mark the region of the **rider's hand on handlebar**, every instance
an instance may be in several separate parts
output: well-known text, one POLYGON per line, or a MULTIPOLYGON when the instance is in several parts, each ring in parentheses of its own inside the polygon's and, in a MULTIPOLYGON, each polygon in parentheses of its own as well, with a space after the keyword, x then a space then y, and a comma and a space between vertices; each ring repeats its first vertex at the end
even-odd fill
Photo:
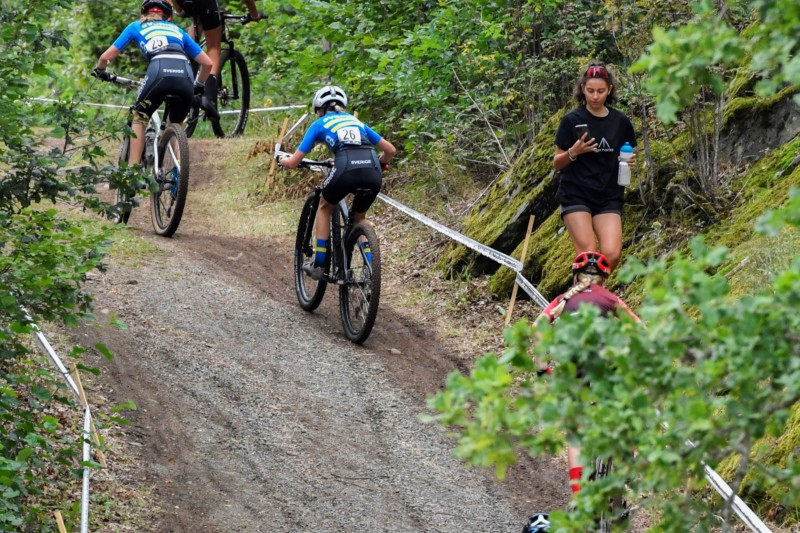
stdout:
POLYGON ((194 83, 194 87, 193 91, 195 96, 202 96, 204 93, 205 89, 205 85, 199 81, 195 81, 194 83))
POLYGON ((258 14, 258 18, 254 17, 249 13, 244 17, 241 19, 242 25, 246 24, 250 22, 258 21, 266 18, 266 17, 265 13, 259 11, 258 14))
POLYGON ((107 71, 105 68, 95 67, 91 73, 92 76, 102 81, 113 81, 116 79, 116 75, 107 71))
POLYGON ((381 170, 384 172, 388 171, 390 167, 389 168, 389 163, 381 163, 381 170))

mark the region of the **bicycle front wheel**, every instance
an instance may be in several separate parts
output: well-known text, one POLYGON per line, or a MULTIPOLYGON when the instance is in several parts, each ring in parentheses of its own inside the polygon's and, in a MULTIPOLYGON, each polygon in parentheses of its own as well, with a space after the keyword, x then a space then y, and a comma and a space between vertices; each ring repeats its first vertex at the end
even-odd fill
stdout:
POLYGON ((157 173, 157 191, 151 194, 152 221, 155 232, 161 236, 170 237, 176 232, 182 217, 188 191, 189 179, 189 153, 188 140, 182 127, 178 124, 171 124, 166 127, 159 143, 158 152, 160 166, 157 173))
MULTIPOLYGON (((327 285, 325 278, 316 281, 307 273, 303 271, 303 265, 313 260, 315 254, 316 234, 316 214, 319 198, 313 193, 307 197, 302 210, 300 220, 298 224, 294 257, 296 295, 301 308, 307 311, 313 311, 319 306, 324 296, 327 285)), ((330 252, 326 256, 326 273, 329 269, 330 261, 330 252)))
POLYGON ((361 223, 354 226, 346 238, 347 269, 345 282, 340 288, 340 310, 345 336, 354 343, 363 343, 369 336, 376 320, 380 296, 381 276, 381 258, 377 235, 373 227, 367 223, 361 223))
MULTIPOLYGON (((612 533, 612 529, 614 524, 627 519, 628 514, 627 505, 623 491, 616 491, 609 499, 609 508, 607 512, 602 513, 598 520, 598 531, 601 533, 612 533)), ((596 481, 610 476, 614 467, 612 459, 606 459, 599 457, 595 459, 595 469, 592 478, 596 481)))
POLYGON ((236 49, 224 49, 222 53, 220 71, 218 77, 218 91, 217 108, 220 114, 220 120, 212 123, 213 131, 217 137, 233 137, 243 134, 248 118, 250 102, 250 86, 249 73, 243 55, 236 49))

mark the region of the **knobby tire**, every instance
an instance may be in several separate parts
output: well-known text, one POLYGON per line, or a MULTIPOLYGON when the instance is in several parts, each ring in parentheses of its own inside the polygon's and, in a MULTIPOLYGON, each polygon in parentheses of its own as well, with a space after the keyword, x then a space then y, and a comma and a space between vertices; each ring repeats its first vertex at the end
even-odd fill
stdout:
POLYGON ((369 223, 361 223, 354 226, 346 237, 345 248, 347 266, 345 283, 340 287, 340 310, 345 336, 351 341, 358 344, 363 343, 369 336, 376 320, 380 298, 381 278, 381 257, 377 235, 374 228, 369 223), (365 252, 361 245, 362 240, 366 242, 371 250, 371 260, 368 260, 365 252))
MULTIPOLYGON (((114 223, 118 223, 127 224, 129 220, 132 210, 132 206, 131 197, 123 192, 120 188, 117 188, 115 198, 116 215, 112 219, 114 223)), ((118 159, 119 163, 126 163, 129 161, 130 149, 130 138, 126 137, 122 142, 118 159)))
POLYGON ((178 124, 170 124, 165 129, 159 143, 158 150, 160 166, 157 175, 158 191, 151 194, 152 221, 155 232, 159 235, 169 237, 176 232, 180 223, 184 209, 189 185, 189 151, 188 140, 182 127, 178 124), (171 145, 172 150, 168 149, 171 145))
POLYGON ((244 57, 238 50, 227 48, 222 50, 220 71, 218 77, 218 89, 217 108, 220 113, 220 120, 212 123, 212 129, 217 137, 233 137, 241 135, 245 129, 249 114, 250 100, 250 85, 249 72, 244 57))
MULTIPOLYGON (((316 235, 315 226, 316 212, 319 198, 313 192, 307 198, 303 206, 297 230, 294 258, 295 274, 295 288, 298 301, 302 309, 309 311, 315 310, 320 304, 326 291, 327 283, 324 278, 318 281, 313 280, 310 275, 302 270, 303 264, 313 259, 315 253, 316 235)), ((331 253, 326 254, 326 274, 329 270, 331 253)))

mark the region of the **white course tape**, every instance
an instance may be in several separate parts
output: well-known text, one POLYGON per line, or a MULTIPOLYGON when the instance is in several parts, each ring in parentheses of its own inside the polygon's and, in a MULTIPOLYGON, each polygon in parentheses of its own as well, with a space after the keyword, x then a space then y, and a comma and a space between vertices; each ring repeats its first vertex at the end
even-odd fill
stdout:
MULTIPOLYGON (((704 469, 705 476, 709 483, 725 501, 731 500, 731 507, 735 513, 750 530, 759 533, 771 533, 771 531, 762 521, 732 489, 724 480, 721 476, 704 462, 702 462, 704 469)), ((697 446, 690 440, 686 440, 686 444, 694 448, 697 446)))
POLYGON ((517 273, 516 280, 527 294, 541 306, 546 307, 548 302, 525 277, 521 275, 522 267, 521 262, 488 246, 484 245, 437 222, 380 193, 378 198, 411 217, 433 228, 459 243, 470 248, 502 265, 506 266, 517 273))
MULTIPOLYGON (((89 529, 89 514, 90 478, 92 468, 85 466, 83 467, 82 484, 81 511, 81 533, 88 533, 89 529)), ((92 440, 91 431, 92 416, 88 405, 85 409, 85 418, 83 432, 83 459, 84 463, 91 461, 91 442, 92 440)))
MULTIPOLYGON (((290 105, 286 106, 280 106, 260 108, 251 108, 247 111, 251 113, 298 109, 302 109, 306 107, 305 105, 290 105)), ((131 105, 121 105, 105 104, 86 102, 81 102, 81 105, 100 107, 123 109, 129 109, 131 105)), ((66 104, 67 102, 54 99, 34 97, 30 100, 45 102, 58 103, 66 104)), ((220 115, 229 114, 238 114, 240 110, 228 110, 224 111, 220 111, 220 115)))
POLYGON ((538 304, 543 308, 545 308, 550 304, 539 291, 533 286, 528 279, 523 276, 521 272, 516 272, 516 281, 523 290, 538 304))

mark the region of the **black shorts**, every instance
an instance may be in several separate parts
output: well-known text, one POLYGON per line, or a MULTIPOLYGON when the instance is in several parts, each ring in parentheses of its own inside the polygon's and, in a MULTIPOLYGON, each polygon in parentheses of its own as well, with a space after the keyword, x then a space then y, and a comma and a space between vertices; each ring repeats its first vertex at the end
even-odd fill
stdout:
POLYGON ((182 10, 186 16, 196 18, 204 30, 213 30, 221 25, 220 10, 217 0, 184 0, 181 2, 182 10))
POLYGON ((336 153, 334 166, 323 185, 322 195, 327 202, 335 204, 350 194, 354 194, 352 210, 357 213, 365 213, 372 204, 380 191, 382 180, 382 174, 378 157, 373 148, 369 147, 362 147, 343 150, 336 153))
POLYGON ((582 194, 564 190, 560 187, 557 194, 557 200, 560 205, 560 214, 563 219, 564 215, 575 212, 585 212, 589 213, 593 216, 603 214, 616 214, 621 215, 624 202, 622 198, 616 198, 605 196, 599 191, 596 195, 582 194))
POLYGON ((193 100, 193 91, 194 81, 190 65, 186 57, 178 53, 164 53, 163 57, 157 56, 150 61, 143 85, 138 95, 134 110, 143 115, 150 117, 162 104, 169 97, 169 121, 176 123, 182 122, 188 114, 193 100))

